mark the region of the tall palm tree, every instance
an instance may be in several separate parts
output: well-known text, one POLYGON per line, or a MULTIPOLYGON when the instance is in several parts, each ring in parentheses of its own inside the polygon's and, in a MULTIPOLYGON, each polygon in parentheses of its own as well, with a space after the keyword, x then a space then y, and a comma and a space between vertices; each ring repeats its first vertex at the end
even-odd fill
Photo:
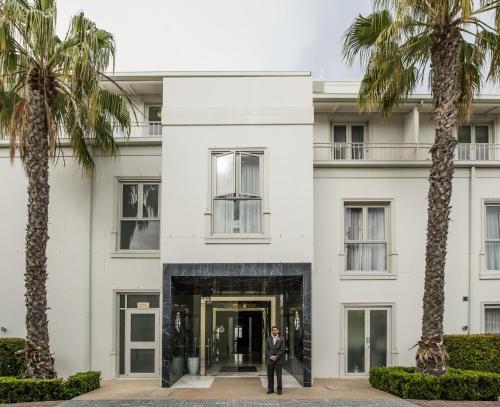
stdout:
POLYGON ((12 163, 17 148, 28 178, 28 216, 26 232, 26 254, 25 287, 27 347, 25 351, 28 364, 25 376, 36 378, 55 377, 54 360, 50 352, 47 313, 46 281, 47 277, 46 254, 49 195, 49 159, 53 160, 61 149, 59 129, 63 128, 79 165, 87 174, 94 165, 88 144, 90 139, 95 147, 105 153, 112 155, 116 153, 117 146, 113 138, 113 129, 117 127, 129 134, 130 120, 126 102, 121 96, 100 87, 99 82, 105 70, 114 59, 114 40, 111 34, 99 28, 81 13, 73 17, 66 36, 60 39, 56 34, 56 0, 2 0, 0 4, 0 133, 10 138, 10 155, 12 163))
POLYGON ((365 16, 358 15, 346 32, 343 51, 346 61, 351 65, 358 57, 365 70, 359 93, 359 106, 365 110, 379 109, 386 116, 421 83, 429 71, 429 82, 433 97, 433 108, 435 124, 435 140, 431 149, 432 163, 429 179, 425 282, 423 302, 422 335, 418 345, 416 360, 418 371, 439 375, 446 371, 447 355, 443 345, 444 277, 448 229, 452 188, 454 150, 457 143, 455 133, 458 121, 470 112, 473 97, 487 80, 498 81, 500 77, 500 0, 375 0, 372 14, 365 16))

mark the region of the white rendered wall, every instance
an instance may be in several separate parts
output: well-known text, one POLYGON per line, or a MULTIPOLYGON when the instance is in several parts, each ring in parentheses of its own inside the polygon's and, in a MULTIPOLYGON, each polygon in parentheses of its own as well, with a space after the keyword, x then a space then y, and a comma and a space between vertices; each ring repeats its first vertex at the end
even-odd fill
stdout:
POLYGON ((164 78, 164 119, 167 125, 163 145, 163 173, 168 176, 168 185, 163 195, 162 206, 165 221, 162 225, 162 239, 161 243, 162 263, 181 262, 195 263, 212 262, 230 263, 267 262, 312 262, 313 253, 312 238, 312 207, 313 203, 312 186, 312 84, 309 76, 164 78), (270 243, 217 244, 207 243, 205 239, 209 234, 210 221, 207 216, 209 185, 209 152, 210 148, 264 148, 268 165, 264 170, 268 175, 268 193, 270 217, 270 243))

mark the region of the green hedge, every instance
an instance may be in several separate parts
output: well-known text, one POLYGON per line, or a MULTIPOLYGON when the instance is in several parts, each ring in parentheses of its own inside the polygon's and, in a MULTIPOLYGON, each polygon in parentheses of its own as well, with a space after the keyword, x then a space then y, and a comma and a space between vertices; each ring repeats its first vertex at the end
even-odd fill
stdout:
POLYGON ((500 334, 486 334, 484 335, 448 335, 444 337, 444 343, 450 358, 448 363, 451 368, 463 369, 479 371, 500 373, 500 334))
POLYGON ((496 400, 500 395, 500 374, 450 368, 444 376, 436 377, 416 372, 414 367, 378 367, 370 370, 369 380, 371 385, 376 388, 406 399, 420 399, 431 400, 435 399, 452 400, 496 400))
POLYGON ((19 376, 23 374, 26 368, 25 360, 22 355, 15 355, 15 353, 25 347, 26 341, 21 338, 0 338, 0 376, 19 376))
POLYGON ((99 388, 100 384, 100 372, 92 371, 87 372, 81 372, 69 377, 65 380, 61 379, 23 379, 12 377, 0 377, 0 403, 15 403, 20 402, 43 401, 70 399, 93 390, 99 388))

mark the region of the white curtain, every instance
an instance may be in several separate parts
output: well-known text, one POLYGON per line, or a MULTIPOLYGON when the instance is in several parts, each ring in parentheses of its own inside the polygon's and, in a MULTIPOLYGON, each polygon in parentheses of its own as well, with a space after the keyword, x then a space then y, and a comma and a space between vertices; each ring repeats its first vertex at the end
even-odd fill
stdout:
POLYGON ((385 240, 385 208, 381 207, 374 207, 372 208, 368 208, 368 215, 367 240, 385 240))
POLYGON ((233 233, 234 223, 234 200, 214 200, 214 233, 233 233))
POLYGON ((261 218, 261 200, 239 200, 240 226, 240 233, 262 233, 261 218))
POLYGON ((334 126, 333 131, 333 141, 335 146, 333 151, 334 159, 346 159, 346 148, 347 134, 347 130, 346 126, 334 126))
POLYGON ((241 193, 246 195, 259 196, 260 194, 260 170, 259 166, 260 158, 257 156, 245 154, 241 154, 241 193))
POLYGON ((362 244, 346 244, 345 247, 346 254, 345 255, 346 259, 345 263, 345 267, 346 271, 359 271, 363 270, 362 244))
POLYGON ((352 240, 362 240, 363 236, 362 235, 362 225, 363 217, 362 208, 351 208, 349 207, 345 209, 345 226, 344 224, 345 232, 345 239, 349 241, 352 240))
MULTIPOLYGON (((486 206, 486 239, 500 240, 500 206, 486 206)), ((487 270, 500 270, 500 242, 486 242, 487 262, 487 270)))
POLYGON ((222 196, 236 193, 235 192, 234 165, 234 153, 222 155, 216 157, 216 196, 222 196))
POLYGON ((485 311, 485 329, 486 333, 500 333, 500 308, 486 308, 485 311))
POLYGON ((386 244, 363 244, 363 258, 364 262, 363 266, 363 270, 370 271, 386 271, 386 244))

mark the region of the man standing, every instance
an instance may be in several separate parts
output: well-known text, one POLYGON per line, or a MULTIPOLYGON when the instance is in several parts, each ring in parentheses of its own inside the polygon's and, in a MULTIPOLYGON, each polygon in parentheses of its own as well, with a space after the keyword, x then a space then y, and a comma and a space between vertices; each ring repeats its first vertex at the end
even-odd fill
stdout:
POLYGON ((271 335, 266 340, 266 357, 268 381, 268 389, 267 394, 270 394, 274 392, 274 372, 276 372, 277 380, 277 391, 280 396, 282 393, 282 373, 283 359, 285 351, 285 341, 283 337, 279 335, 279 329, 277 326, 273 326, 271 330, 271 335))

